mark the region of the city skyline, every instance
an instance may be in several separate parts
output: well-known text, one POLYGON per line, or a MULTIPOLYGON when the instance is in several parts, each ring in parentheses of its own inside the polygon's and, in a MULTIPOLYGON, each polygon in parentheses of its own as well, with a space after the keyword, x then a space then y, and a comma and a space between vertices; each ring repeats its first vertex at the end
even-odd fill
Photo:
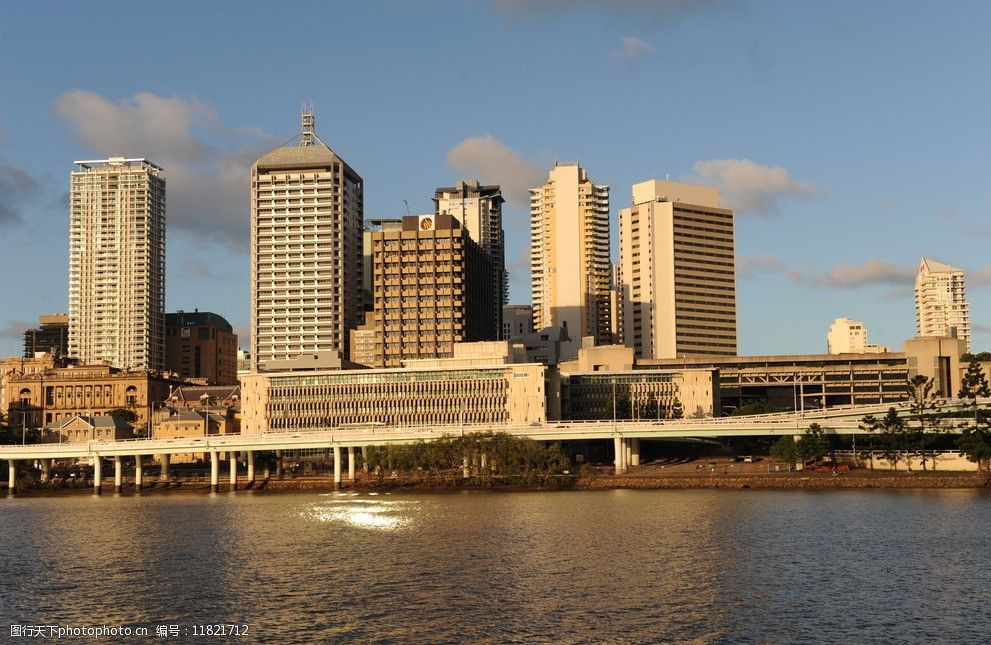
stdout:
MULTIPOLYGON (((209 60, 209 34, 227 10, 222 4, 195 11, 196 21, 146 7, 116 24, 150 20, 159 26, 151 44, 165 52, 160 77, 126 73, 141 61, 115 60, 119 72, 88 81, 70 73, 66 51, 82 47, 74 27, 90 26, 89 43, 107 32, 71 4, 47 51, 11 69, 9 90, 0 101, 0 227, 10 246, 0 266, 10 276, 30 265, 34 280, 8 283, 0 348, 17 355, 22 333, 42 314, 66 311, 67 173, 73 159, 120 154, 153 159, 164 167, 169 186, 168 284, 166 310, 213 309, 233 322, 244 339, 248 321, 248 179, 251 160, 295 132, 299 99, 314 99, 325 139, 367 180, 365 217, 399 217, 406 198, 415 212, 429 212, 433 189, 463 177, 501 186, 506 200, 506 253, 512 304, 528 301, 525 189, 539 187, 555 160, 579 160, 596 182, 611 185, 612 256, 618 258, 617 217, 632 184, 654 177, 694 180, 718 188, 738 217, 739 342, 741 354, 819 351, 823 327, 840 315, 863 321, 871 330, 872 340, 896 349, 915 332, 912 290, 917 259, 924 255, 966 270, 975 352, 988 348, 989 266, 981 251, 990 233, 980 130, 980 89, 971 86, 984 50, 974 30, 989 9, 976 4, 952 13, 878 6, 847 10, 715 2, 702 9, 611 10, 597 3, 540 9, 522 1, 431 6, 402 21, 396 5, 345 6, 335 10, 387 40, 406 27, 448 34, 450 41, 408 52, 398 44, 376 53, 333 21, 321 22, 360 65, 336 75, 284 68, 290 54, 319 53, 319 46, 302 44, 264 64, 282 75, 260 96, 242 87, 251 66, 239 60, 209 60), (418 79, 444 75, 450 75, 438 101, 417 95, 418 79), (470 88, 481 72, 497 81, 483 102, 454 90, 470 88), (949 44, 904 37, 936 28, 962 35, 949 44), (458 33, 457 26, 467 15, 490 23, 490 34, 458 33), (657 103, 674 86, 692 88, 698 100, 657 103), (600 27, 581 44, 569 43, 568 33, 593 23, 600 27), (595 74, 599 96, 586 96, 579 82, 595 74), (703 53, 687 46, 703 36, 711 46, 703 53), (227 86, 214 83, 225 66, 231 67, 227 86), (777 310, 785 301, 793 307, 784 322, 777 310), (463 50, 464 58, 448 68, 447 58, 463 50), (792 61, 776 56, 783 51, 799 52, 792 61), (969 100, 942 102, 947 94, 969 100), (573 71, 563 62, 575 55, 573 71)), ((38 9, 26 5, 5 7, 0 52, 27 51, 38 9)), ((228 46, 237 33, 220 30, 215 37, 228 46)), ((260 6, 248 5, 248 18, 260 16, 260 6)), ((126 35, 122 46, 139 44, 126 35)))

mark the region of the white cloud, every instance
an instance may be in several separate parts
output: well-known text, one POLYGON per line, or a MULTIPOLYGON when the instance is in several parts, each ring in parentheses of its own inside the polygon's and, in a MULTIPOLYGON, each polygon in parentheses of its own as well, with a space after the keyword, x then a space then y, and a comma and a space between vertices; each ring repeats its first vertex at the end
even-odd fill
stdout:
POLYGON ((0 157, 0 227, 13 223, 23 221, 21 213, 25 202, 38 197, 42 192, 42 185, 37 179, 21 166, 8 162, 0 157))
POLYGON ((496 6, 507 15, 516 18, 523 18, 536 15, 547 15, 551 16, 563 13, 593 9, 605 17, 643 21, 659 24, 673 23, 689 16, 741 6, 740 0, 495 0, 496 6))
POLYGON ((783 264, 779 258, 772 254, 761 254, 763 255, 753 257, 745 256, 738 256, 736 265, 737 271, 738 278, 752 278, 759 274, 779 272, 784 269, 783 264))
POLYGON ((629 68, 639 61, 653 54, 654 52, 653 48, 643 41, 635 37, 625 35, 622 39, 622 46, 618 49, 612 52, 610 57, 612 61, 626 68, 629 68))
POLYGON ((516 208, 529 208, 529 189, 543 185, 546 179, 546 173, 529 161, 520 153, 508 147, 490 134, 466 138, 449 150, 446 157, 448 167, 466 177, 474 177, 487 184, 497 184, 501 186, 503 196, 516 208))
POLYGON ((166 172, 169 228, 194 235, 210 236, 210 240, 241 248, 246 248, 249 235, 248 216, 249 173, 251 164, 262 152, 278 143, 275 139, 255 129, 231 127, 222 123, 213 109, 195 98, 163 97, 147 92, 136 93, 132 98, 112 100, 91 91, 74 90, 61 95, 55 102, 56 111, 69 123, 75 136, 98 156, 119 156, 144 157, 162 166, 166 172))
POLYGON ((776 214, 779 210, 778 201, 783 197, 815 196, 821 194, 820 190, 811 183, 793 180, 785 168, 764 166, 749 159, 717 159, 695 162, 694 169, 698 180, 702 183, 720 188, 722 201, 729 207, 740 213, 764 215, 776 214))
POLYGON ((989 265, 982 270, 969 273, 965 273, 965 280, 967 284, 978 287, 984 287, 991 286, 991 265, 989 265))
POLYGON ((843 289, 880 285, 895 287, 901 291, 914 283, 917 269, 916 264, 895 264, 886 260, 873 258, 859 265, 840 263, 826 270, 811 267, 801 270, 786 268, 785 273, 794 283, 812 286, 843 289))

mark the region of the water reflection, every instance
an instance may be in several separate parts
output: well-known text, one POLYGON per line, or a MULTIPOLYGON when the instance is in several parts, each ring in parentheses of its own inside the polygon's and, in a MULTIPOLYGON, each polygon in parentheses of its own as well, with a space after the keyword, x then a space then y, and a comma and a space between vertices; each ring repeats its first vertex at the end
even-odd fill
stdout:
POLYGON ((991 630, 985 599, 991 596, 991 545, 985 529, 991 524, 991 496, 975 491, 846 491, 824 492, 748 491, 615 491, 580 493, 486 493, 414 495, 276 495, 17 498, 0 502, 0 629, 11 623, 87 625, 100 622, 138 625, 243 622, 252 626, 248 642, 410 641, 699 642, 791 642, 803 640, 981 642, 991 630))
POLYGON ((319 503, 300 514, 320 522, 341 523, 359 528, 385 530, 393 530, 412 525, 419 502, 415 500, 407 501, 393 501, 358 498, 352 495, 345 499, 336 499, 319 503))

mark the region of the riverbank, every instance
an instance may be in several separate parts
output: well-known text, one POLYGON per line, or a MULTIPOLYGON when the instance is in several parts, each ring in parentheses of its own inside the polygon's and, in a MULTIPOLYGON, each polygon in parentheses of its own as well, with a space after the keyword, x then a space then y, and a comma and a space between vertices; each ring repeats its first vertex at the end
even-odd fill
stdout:
MULTIPOLYGON (((582 477, 563 477, 544 482, 532 482, 451 478, 442 480, 411 474, 386 477, 360 476, 353 482, 343 481, 339 490, 368 493, 377 492, 419 493, 470 490, 524 491, 633 489, 638 490, 726 489, 785 490, 822 489, 980 489, 991 488, 991 476, 976 473, 942 472, 907 472, 851 471, 834 474, 811 472, 666 474, 654 469, 645 468, 637 472, 621 475, 585 473, 582 477)), ((238 484, 236 491, 254 493, 332 492, 336 488, 331 477, 313 476, 262 480, 250 485, 243 482, 238 484)), ((205 479, 186 479, 165 485, 157 481, 143 489, 141 495, 205 494, 210 490, 209 481, 205 479)), ((18 491, 18 497, 92 495, 92 487, 63 487, 37 484, 18 491)), ((133 484, 125 483, 122 495, 136 495, 133 484)), ((113 487, 104 485, 103 495, 113 495, 113 487)), ((221 482, 220 493, 229 493, 229 484, 221 482)))

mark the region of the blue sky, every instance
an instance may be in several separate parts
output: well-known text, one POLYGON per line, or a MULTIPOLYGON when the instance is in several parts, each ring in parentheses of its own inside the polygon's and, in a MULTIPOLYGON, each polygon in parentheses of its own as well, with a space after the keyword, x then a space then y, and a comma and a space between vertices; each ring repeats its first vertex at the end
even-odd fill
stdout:
POLYGON ((254 156, 296 133, 301 100, 316 103, 318 133, 365 179, 366 218, 399 216, 407 199, 414 211, 428 211, 433 189, 470 175, 505 186, 512 302, 528 302, 526 187, 541 183, 555 160, 580 160, 595 182, 610 184, 613 216, 628 203, 632 183, 655 177, 701 181, 721 188, 724 203, 737 209, 738 297, 741 354, 821 353, 831 319, 842 315, 866 322, 871 341, 897 348, 914 333, 913 279, 922 254, 965 269, 977 351, 991 349, 991 199, 988 125, 991 4, 984 3, 858 2, 813 3, 734 0, 464 0, 453 2, 172 3, 0 3, 0 276, 0 354, 20 353, 20 332, 41 314, 66 310, 68 176, 74 160, 118 154, 147 157, 167 168, 169 212, 167 308, 216 310, 237 326, 248 322, 248 171, 254 156))

